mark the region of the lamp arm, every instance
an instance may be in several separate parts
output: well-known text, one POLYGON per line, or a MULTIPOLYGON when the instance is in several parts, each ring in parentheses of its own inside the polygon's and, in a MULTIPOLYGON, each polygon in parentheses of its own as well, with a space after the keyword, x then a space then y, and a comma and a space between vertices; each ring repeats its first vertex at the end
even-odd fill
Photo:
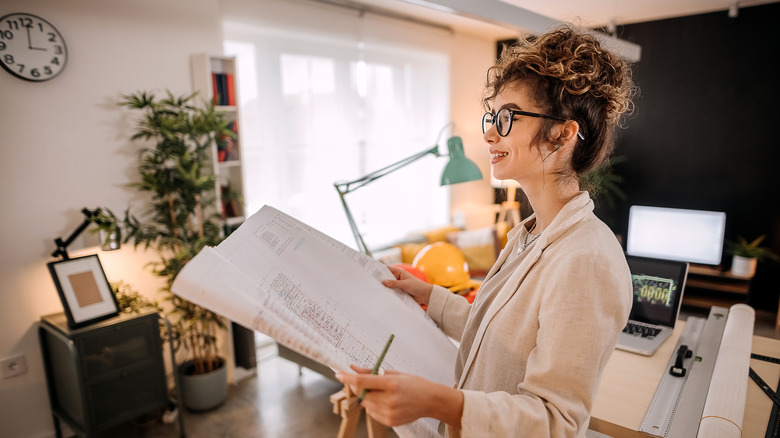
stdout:
POLYGON ((433 154, 437 157, 441 155, 438 151, 438 144, 429 149, 420 152, 377 170, 352 181, 334 183, 334 185, 341 194, 347 194, 376 180, 384 176, 402 168, 424 157, 429 154, 433 154))
POLYGON ((54 239, 57 249, 52 254, 53 257, 58 257, 62 256, 65 261, 69 259, 66 248, 92 223, 92 218, 98 215, 101 209, 90 210, 84 207, 81 211, 85 215, 85 219, 73 233, 64 241, 59 237, 54 239))
POLYGON ((346 202, 345 197, 346 192, 342 192, 336 185, 336 187, 339 192, 341 202, 347 217, 351 232, 356 241, 359 251, 367 255, 371 256, 371 253, 364 241, 357 227, 357 225, 351 212, 346 202))
POLYGON ((341 202, 347 217, 351 231, 356 241, 359 251, 371 257, 371 253, 364 241, 358 229, 357 225, 345 199, 345 195, 366 185, 384 176, 402 168, 430 154, 439 157, 438 144, 431 148, 420 152, 377 170, 355 180, 344 182, 335 182, 334 185, 339 194, 341 202))

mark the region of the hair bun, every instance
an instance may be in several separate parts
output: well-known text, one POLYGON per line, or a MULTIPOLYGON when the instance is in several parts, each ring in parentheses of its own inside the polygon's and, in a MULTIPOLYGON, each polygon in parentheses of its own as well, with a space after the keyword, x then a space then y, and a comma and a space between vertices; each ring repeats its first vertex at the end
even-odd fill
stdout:
POLYGON ((502 56, 509 56, 515 59, 522 58, 525 67, 547 78, 561 81, 566 92, 574 96, 589 94, 605 102, 609 124, 616 125, 622 114, 633 111, 632 98, 635 92, 629 64, 618 56, 604 49, 596 37, 587 31, 577 32, 569 27, 563 27, 536 38, 530 38, 515 46, 502 56))

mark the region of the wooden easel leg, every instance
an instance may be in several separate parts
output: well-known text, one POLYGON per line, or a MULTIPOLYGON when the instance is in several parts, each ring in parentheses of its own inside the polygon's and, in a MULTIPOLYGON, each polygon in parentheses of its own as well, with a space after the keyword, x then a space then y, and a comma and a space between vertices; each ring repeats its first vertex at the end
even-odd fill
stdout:
POLYGON ((387 426, 367 415, 366 416, 367 425, 368 433, 368 438, 387 438, 387 426))
POLYGON ((513 226, 521 222, 520 213, 520 203, 515 200, 516 189, 513 185, 507 188, 507 201, 502 202, 497 219, 497 222, 505 221, 509 223, 513 226))
POLYGON ((359 421, 362 409, 355 403, 352 407, 348 406, 348 400, 344 400, 342 403, 342 410, 341 414, 342 418, 337 438, 351 438, 353 437, 359 421))
MULTIPOLYGON (((334 414, 340 415, 342 419, 338 433, 337 438, 352 438, 356 430, 363 409, 357 402, 358 397, 350 389, 346 384, 343 389, 338 392, 331 395, 330 400, 333 405, 333 410, 334 414)), ((387 438, 387 426, 381 423, 367 415, 366 420, 368 434, 368 438, 387 438)))
POLYGON ((330 400, 333 405, 333 413, 341 416, 342 418, 337 438, 352 438, 357 427, 362 409, 357 403, 357 397, 346 384, 342 390, 330 396, 330 400))

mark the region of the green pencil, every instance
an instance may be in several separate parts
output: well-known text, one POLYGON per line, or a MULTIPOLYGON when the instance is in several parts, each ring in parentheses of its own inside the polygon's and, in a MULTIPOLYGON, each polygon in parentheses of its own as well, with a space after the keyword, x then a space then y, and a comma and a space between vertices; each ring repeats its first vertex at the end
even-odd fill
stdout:
MULTIPOLYGON (((374 375, 378 374, 380 367, 389 348, 391 344, 394 339, 394 334, 391 334, 387 342, 377 360, 371 372, 374 375)), ((358 404, 360 404, 366 395, 368 391, 367 389, 363 389, 361 393, 358 398, 358 404)))

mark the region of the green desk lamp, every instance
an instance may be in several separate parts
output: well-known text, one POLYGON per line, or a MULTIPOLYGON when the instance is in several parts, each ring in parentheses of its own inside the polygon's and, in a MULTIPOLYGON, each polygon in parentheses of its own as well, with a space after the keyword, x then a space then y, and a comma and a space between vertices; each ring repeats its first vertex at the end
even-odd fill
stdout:
POLYGON ((352 232, 358 246, 359 251, 370 256, 371 254, 362 237, 345 199, 345 195, 430 154, 437 157, 448 156, 450 160, 445 167, 441 177, 441 185, 448 185, 482 179, 482 174, 476 164, 465 156, 461 137, 450 137, 447 143, 449 152, 447 156, 439 153, 437 145, 375 171, 355 180, 346 182, 340 181, 335 182, 334 185, 338 192, 352 232))

